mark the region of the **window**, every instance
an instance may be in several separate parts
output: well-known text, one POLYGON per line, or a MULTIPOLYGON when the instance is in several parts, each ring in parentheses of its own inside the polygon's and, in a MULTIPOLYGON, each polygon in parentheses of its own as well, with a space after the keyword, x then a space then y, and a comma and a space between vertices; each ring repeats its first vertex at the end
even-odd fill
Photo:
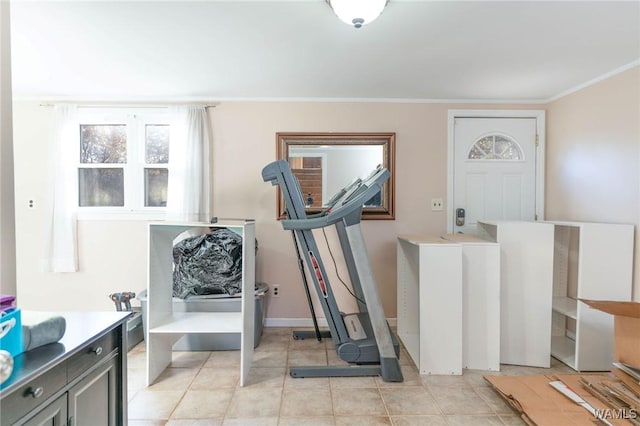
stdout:
POLYGON ((162 212, 166 206, 167 198, 170 126, 168 113, 139 111, 86 109, 80 113, 78 151, 78 204, 82 213, 113 213, 162 212))
POLYGON ((124 167, 127 163, 127 144, 126 125, 120 124, 80 124, 80 159, 79 176, 79 206, 84 207, 111 206, 119 206, 124 207, 124 167))
POLYGON ((507 136, 495 134, 482 137, 473 144, 469 152, 468 157, 469 160, 504 160, 513 161, 524 160, 521 148, 515 140, 507 136))
POLYGON ((144 198, 146 207, 166 207, 167 200, 168 170, 167 166, 169 159, 169 141, 170 129, 169 125, 163 124, 145 124, 145 157, 144 180, 144 198))

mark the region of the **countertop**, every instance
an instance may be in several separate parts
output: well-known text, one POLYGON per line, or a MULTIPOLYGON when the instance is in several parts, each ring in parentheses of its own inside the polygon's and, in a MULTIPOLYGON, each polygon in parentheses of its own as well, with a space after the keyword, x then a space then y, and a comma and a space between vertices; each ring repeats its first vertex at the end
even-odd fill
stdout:
POLYGON ((85 345, 99 336, 121 325, 133 312, 119 311, 108 312, 48 312, 52 315, 59 315, 64 317, 66 321, 66 332, 59 342, 45 345, 31 350, 14 357, 14 367, 12 375, 0 385, 1 396, 7 395, 42 372, 74 355, 85 345))

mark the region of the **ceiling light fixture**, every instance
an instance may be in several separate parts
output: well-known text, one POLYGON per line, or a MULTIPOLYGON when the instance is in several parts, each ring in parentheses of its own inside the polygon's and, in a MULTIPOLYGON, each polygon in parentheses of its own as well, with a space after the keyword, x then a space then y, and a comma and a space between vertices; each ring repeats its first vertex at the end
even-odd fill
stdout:
POLYGON ((359 28, 375 20, 382 12, 389 0, 326 0, 337 16, 341 20, 349 25, 353 25, 355 28, 359 28))

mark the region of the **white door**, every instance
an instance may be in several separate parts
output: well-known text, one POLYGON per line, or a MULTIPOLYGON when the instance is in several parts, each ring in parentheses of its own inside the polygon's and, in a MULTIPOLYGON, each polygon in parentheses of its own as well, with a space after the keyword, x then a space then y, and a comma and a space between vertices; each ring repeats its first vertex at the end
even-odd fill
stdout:
POLYGON ((454 118, 453 127, 453 217, 453 232, 475 233, 477 220, 534 220, 536 216, 536 165, 537 157, 536 136, 537 122, 535 117, 483 118, 468 118, 454 118))

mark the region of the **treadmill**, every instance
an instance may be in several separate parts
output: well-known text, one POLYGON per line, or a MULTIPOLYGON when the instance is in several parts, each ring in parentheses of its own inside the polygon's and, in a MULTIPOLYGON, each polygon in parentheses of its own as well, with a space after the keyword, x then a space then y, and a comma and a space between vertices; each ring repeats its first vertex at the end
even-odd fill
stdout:
MULTIPOLYGON (((399 362, 399 345, 386 320, 367 253, 360 225, 363 205, 380 191, 383 184, 389 177, 388 169, 378 166, 365 179, 356 179, 332 197, 327 206, 320 214, 306 215, 304 199, 298 182, 286 160, 277 160, 265 166, 262 171, 263 180, 279 186, 282 193, 288 218, 281 221, 283 228, 294 233, 313 283, 330 331, 322 337, 331 337, 338 356, 350 364, 346 366, 298 366, 290 368, 290 376, 295 377, 335 377, 380 375, 386 382, 402 382, 403 378, 399 362), (313 230, 335 225, 354 293, 357 300, 358 312, 346 314, 339 310, 313 234, 313 230)), ((294 331, 294 339, 313 338, 314 332, 294 331)))

